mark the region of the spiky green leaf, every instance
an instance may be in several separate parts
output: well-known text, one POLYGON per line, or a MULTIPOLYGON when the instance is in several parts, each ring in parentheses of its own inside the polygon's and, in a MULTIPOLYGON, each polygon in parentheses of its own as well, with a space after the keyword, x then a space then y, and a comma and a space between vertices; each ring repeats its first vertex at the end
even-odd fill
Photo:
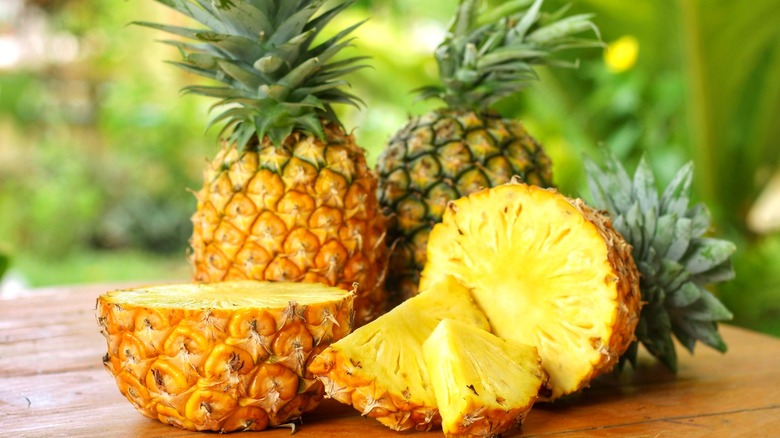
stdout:
POLYGON ((683 259, 687 271, 694 274, 705 272, 727 261, 737 248, 732 242, 719 239, 709 238, 699 238, 692 241, 688 250, 683 259))
MULTIPOLYGON (((703 204, 689 207, 693 168, 690 163, 681 168, 660 196, 655 186, 655 179, 647 162, 642 159, 631 180, 615 155, 607 154, 603 169, 586 159, 585 163, 589 186, 594 200, 594 206, 609 211, 615 227, 634 248, 633 256, 641 273, 640 286, 643 301, 647 303, 642 309, 635 336, 643 346, 672 370, 676 370, 676 355, 671 338, 672 333, 687 350, 692 351, 697 341, 724 352, 726 347, 717 331, 717 322, 731 319, 731 313, 705 286, 734 277, 730 259, 736 248, 731 242, 702 236, 709 231, 710 219, 709 212, 703 204)), ((633 355, 625 360, 634 360, 633 355)))

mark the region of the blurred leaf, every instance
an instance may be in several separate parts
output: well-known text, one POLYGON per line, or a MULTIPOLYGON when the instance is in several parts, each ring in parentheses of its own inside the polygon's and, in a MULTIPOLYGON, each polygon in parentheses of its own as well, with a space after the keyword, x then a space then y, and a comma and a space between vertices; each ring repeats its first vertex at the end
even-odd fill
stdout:
POLYGON ((10 256, 3 252, 0 252, 0 280, 1 280, 8 269, 10 264, 10 256))
POLYGON ((762 166, 780 166, 780 150, 777 146, 777 139, 780 134, 780 124, 776 123, 776 115, 780 110, 780 83, 777 79, 780 68, 780 29, 773 17, 780 8, 780 0, 749 2, 714 0, 679 0, 685 52, 682 60, 688 86, 688 122, 692 136, 692 154, 696 165, 700 192, 709 202, 718 199, 721 213, 733 225, 742 226, 742 217, 748 202, 756 196, 758 189, 752 177, 762 166))

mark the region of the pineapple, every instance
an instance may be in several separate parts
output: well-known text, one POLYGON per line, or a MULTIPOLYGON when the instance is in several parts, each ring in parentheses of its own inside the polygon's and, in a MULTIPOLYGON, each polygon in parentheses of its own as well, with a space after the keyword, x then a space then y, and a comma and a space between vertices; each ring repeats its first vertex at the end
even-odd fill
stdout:
POLYGON ((388 242, 393 245, 387 285, 394 303, 417 294, 420 273, 426 262, 426 245, 431 228, 440 221, 448 202, 484 188, 506 183, 515 175, 527 183, 543 186, 552 186, 552 163, 544 150, 519 121, 502 117, 490 108, 493 104, 527 86, 536 76, 533 65, 570 65, 553 57, 561 49, 573 46, 595 46, 599 43, 576 39, 572 35, 595 27, 587 14, 561 18, 559 14, 546 18, 540 11, 542 0, 538 0, 525 10, 528 0, 513 0, 479 15, 480 0, 461 0, 449 34, 436 53, 442 85, 422 88, 420 92, 423 98, 438 98, 446 102, 446 107, 412 119, 392 137, 378 159, 379 203, 388 217, 388 242))
POLYGON ((442 222, 436 225, 431 233, 427 249, 428 260, 421 277, 420 290, 435 290, 435 285, 451 278, 471 291, 475 301, 488 318, 493 333, 499 337, 537 348, 544 368, 550 376, 550 400, 575 392, 588 385, 592 379, 611 370, 632 342, 640 308, 639 276, 631 254, 631 248, 612 227, 608 218, 579 200, 570 199, 552 190, 515 181, 478 192, 449 203, 442 222))
POLYGON ((536 348, 500 338, 486 331, 446 318, 437 327, 423 344, 423 351, 442 421, 443 433, 448 437, 490 437, 505 433, 515 426, 519 426, 535 402, 547 379, 536 348))
POLYGON ((636 331, 637 339, 624 358, 634 364, 639 342, 671 370, 676 370, 677 357, 672 335, 691 353, 698 340, 720 351, 726 351, 726 346, 718 332, 718 322, 732 319, 732 313, 707 289, 709 285, 734 278, 730 257, 737 247, 729 241, 706 236, 710 226, 710 216, 705 204, 689 205, 693 169, 691 164, 682 167, 660 196, 655 187, 655 178, 645 159, 641 160, 632 179, 614 155, 608 155, 605 168, 601 169, 591 159, 585 162, 589 186, 594 199, 593 204, 612 215, 614 226, 633 247, 633 255, 641 274, 640 287, 644 303, 636 331))
POLYGON ((489 330, 488 322, 473 302, 469 291, 451 279, 445 278, 429 293, 417 296, 401 304, 372 322, 357 329, 353 333, 326 349, 315 358, 309 367, 309 371, 324 382, 326 395, 343 403, 351 405, 365 416, 375 418, 383 424, 394 430, 428 430, 441 424, 434 392, 424 358, 422 345, 440 321, 446 318, 453 319, 483 330, 489 330))
POLYGON ((286 1, 282 0, 157 0, 205 26, 197 29, 143 22, 136 23, 195 41, 164 41, 178 48, 184 59, 173 63, 187 71, 216 81, 219 85, 185 87, 185 92, 219 99, 215 107, 223 108, 208 125, 224 123, 222 148, 204 172, 204 186, 197 193, 197 210, 192 217, 193 231, 190 242, 196 281, 205 282, 248 279, 278 281, 316 282, 348 289, 358 282, 355 307, 357 324, 363 324, 384 312, 385 227, 376 196, 377 180, 366 164, 364 152, 338 120, 330 104, 337 103, 357 104, 360 99, 344 91, 344 75, 362 67, 360 57, 333 58, 350 44, 346 38, 357 24, 320 40, 323 28, 351 3, 341 3, 318 13, 325 0, 286 1))
POLYGON ((101 295, 97 302, 97 318, 109 350, 103 360, 105 367, 115 378, 120 391, 142 415, 188 430, 228 432, 239 430, 259 430, 288 423, 316 407, 324 393, 323 385, 305 370, 314 355, 350 332, 354 294, 343 289, 317 284, 274 282, 237 281, 208 284, 171 285, 114 291, 101 295))

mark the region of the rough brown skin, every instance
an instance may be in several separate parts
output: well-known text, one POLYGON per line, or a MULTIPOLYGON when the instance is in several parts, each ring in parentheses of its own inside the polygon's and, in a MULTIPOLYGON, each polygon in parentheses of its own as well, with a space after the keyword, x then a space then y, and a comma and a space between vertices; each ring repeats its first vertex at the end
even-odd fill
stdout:
POLYGON ((325 142, 312 135, 293 132, 280 147, 272 146, 267 137, 261 146, 256 141, 241 152, 232 146, 225 146, 205 170, 203 188, 197 192, 197 212, 192 216, 193 232, 190 242, 196 282, 210 282, 244 279, 277 281, 317 282, 350 290, 358 283, 355 307, 357 327, 373 319, 387 310, 384 278, 386 267, 385 220, 379 210, 376 193, 377 180, 366 164, 364 152, 340 126, 325 122, 325 142))

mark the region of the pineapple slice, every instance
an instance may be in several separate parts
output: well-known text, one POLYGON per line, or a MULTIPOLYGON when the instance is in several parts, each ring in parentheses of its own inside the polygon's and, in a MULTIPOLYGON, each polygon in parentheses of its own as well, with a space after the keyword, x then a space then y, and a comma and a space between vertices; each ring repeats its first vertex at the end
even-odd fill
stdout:
POLYGON ((536 348, 500 338, 484 330, 449 319, 444 319, 423 344, 423 352, 442 420, 442 428, 446 437, 482 437, 495 436, 521 424, 547 379, 536 348))
POLYGON ((484 330, 489 330, 488 321, 476 306, 468 290, 451 279, 445 277, 429 293, 411 298, 376 320, 355 330, 352 334, 333 344, 312 361, 309 370, 324 382, 327 396, 354 407, 365 416, 374 418, 394 430, 428 430, 440 424, 441 420, 422 351, 422 344, 442 319, 451 318, 484 330))
POLYGON ((449 277, 453 277, 472 292, 475 300, 489 319, 493 333, 503 338, 537 347, 544 367, 550 376, 552 399, 578 391, 598 375, 610 371, 633 341, 640 308, 639 276, 631 255, 631 248, 613 228, 605 215, 588 207, 580 200, 572 200, 554 191, 514 182, 478 192, 450 203, 441 223, 435 226, 428 242, 427 263, 422 275, 420 289, 425 290, 449 277))
POLYGON ((142 415, 188 430, 228 432, 238 430, 260 430, 288 422, 315 408, 324 395, 324 386, 305 370, 314 355, 350 332, 353 315, 354 293, 337 288, 317 284, 279 283, 242 281, 206 284, 169 285, 108 292, 97 299, 97 318, 109 349, 103 360, 105 367, 115 378, 120 391, 142 415))

